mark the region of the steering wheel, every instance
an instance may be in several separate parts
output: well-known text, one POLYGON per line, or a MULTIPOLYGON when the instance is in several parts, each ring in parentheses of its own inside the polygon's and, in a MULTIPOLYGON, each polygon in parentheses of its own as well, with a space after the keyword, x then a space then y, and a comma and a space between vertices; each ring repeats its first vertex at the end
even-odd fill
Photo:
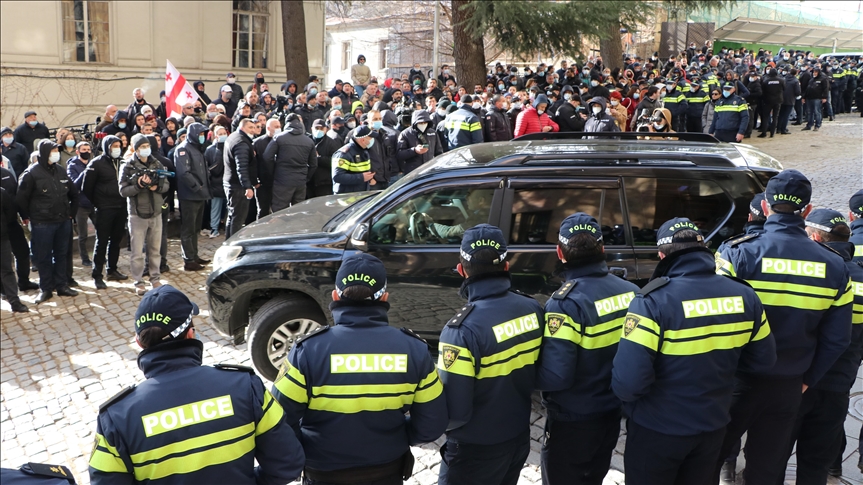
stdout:
POLYGON ((409 232, 414 243, 424 244, 431 238, 436 238, 433 227, 434 222, 433 218, 426 213, 414 212, 416 213, 411 214, 409 222, 409 232))

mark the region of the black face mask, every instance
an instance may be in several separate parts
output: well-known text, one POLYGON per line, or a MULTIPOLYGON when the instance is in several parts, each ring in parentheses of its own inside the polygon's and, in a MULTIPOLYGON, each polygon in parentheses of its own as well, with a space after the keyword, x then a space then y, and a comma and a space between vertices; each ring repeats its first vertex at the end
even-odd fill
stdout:
POLYGON ((86 161, 90 159, 91 153, 89 152, 82 152, 78 155, 80 159, 86 161))

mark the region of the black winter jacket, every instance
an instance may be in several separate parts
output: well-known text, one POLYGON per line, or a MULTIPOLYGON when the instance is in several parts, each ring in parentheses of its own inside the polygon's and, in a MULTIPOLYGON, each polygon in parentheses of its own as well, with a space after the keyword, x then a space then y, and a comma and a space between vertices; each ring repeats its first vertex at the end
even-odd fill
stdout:
POLYGON ((329 186, 331 193, 333 184, 332 177, 332 156, 343 144, 339 143, 337 140, 325 135, 319 139, 315 140, 315 150, 318 163, 312 178, 312 184, 316 186, 329 186))
POLYGON ((797 97, 801 95, 801 88, 800 83, 795 76, 789 74, 784 77, 785 82, 782 105, 794 105, 797 97))
POLYGON ((132 130, 131 126, 135 117, 131 117, 126 111, 119 110, 115 115, 111 124, 106 126, 101 130, 108 135, 116 135, 121 132, 127 135, 127 139, 131 137, 132 130), (119 120, 125 120, 126 125, 123 129, 119 127, 119 120))
MULTIPOLYGON (((49 139, 50 137, 49 131, 45 124, 41 123, 37 123, 35 127, 31 128, 27 122, 24 122, 15 129, 13 135, 15 142, 22 144, 27 151, 28 154, 35 150, 34 142, 39 139, 49 139)), ((22 174, 18 173, 19 177, 22 174)))
POLYGON ((782 104, 784 100, 785 82, 778 74, 765 76, 761 81, 761 85, 763 93, 763 102, 770 106, 782 104))
POLYGON ((210 174, 203 150, 198 140, 199 135, 207 130, 201 123, 194 123, 189 126, 189 133, 184 141, 173 152, 174 161, 177 171, 176 177, 177 181, 177 192, 179 200, 209 200, 212 196, 210 181, 210 174))
POLYGON ((56 145, 50 140, 42 140, 39 144, 39 150, 38 163, 29 166, 20 177, 16 201, 22 213, 27 215, 32 223, 54 223, 63 222, 75 216, 78 206, 78 192, 59 163, 49 164, 48 158, 51 151, 56 145))
POLYGON ((223 184, 224 172, 225 167, 224 160, 224 143, 216 143, 206 148, 204 153, 204 157, 207 167, 209 182, 209 190, 212 198, 226 198, 226 195, 223 184))
POLYGON ((236 131, 229 135, 224 145, 224 169, 223 184, 232 190, 243 189, 252 189, 257 183, 257 161, 255 157, 255 153, 251 138, 245 133, 241 131, 236 131), (253 170, 255 174, 254 179, 252 175, 253 170))
POLYGON ((89 163, 85 172, 82 191, 97 210, 125 208, 126 203, 125 198, 120 195, 118 183, 122 160, 110 157, 110 146, 114 143, 121 141, 117 136, 107 135, 102 139, 102 154, 94 159, 89 163))
POLYGON ((306 133, 302 122, 298 118, 287 122, 284 132, 277 135, 267 147, 264 157, 266 164, 273 167, 272 178, 274 187, 285 187, 305 185, 312 177, 317 167, 317 158, 313 141, 306 133))
POLYGON ((504 110, 493 107, 486 112, 485 121, 485 142, 502 141, 508 141, 513 138, 513 134, 509 119, 504 110))
POLYGON ((413 113, 411 127, 407 128, 400 133, 397 140, 397 158, 402 172, 406 174, 416 169, 433 158, 443 153, 442 144, 433 129, 431 116, 426 110, 420 110, 413 113), (423 144, 428 145, 428 151, 419 155, 414 149, 418 146, 423 144), (420 123, 427 123, 426 131, 421 132, 417 126, 420 123))
POLYGON ((808 83, 805 89, 805 94, 804 98, 808 100, 821 99, 826 99, 830 90, 829 79, 822 73, 817 77, 813 77, 808 83))

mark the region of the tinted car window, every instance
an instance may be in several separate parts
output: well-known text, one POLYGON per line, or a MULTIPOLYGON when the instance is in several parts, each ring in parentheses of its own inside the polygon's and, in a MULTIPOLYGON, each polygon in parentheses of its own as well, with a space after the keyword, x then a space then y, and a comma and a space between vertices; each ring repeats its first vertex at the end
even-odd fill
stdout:
POLYGON ((371 233, 371 242, 379 244, 459 244, 465 230, 478 224, 488 222, 491 205, 494 192, 494 188, 455 188, 447 187, 419 194, 396 206, 374 222, 371 233))
POLYGON ((635 246, 656 246, 656 231, 664 222, 675 217, 687 217, 700 227, 705 236, 709 235, 727 216, 732 207, 732 202, 718 183, 709 180, 640 178, 626 177, 624 181, 635 246))
POLYGON ((565 188, 545 189, 516 189, 514 193, 511 221, 510 244, 557 244, 560 224, 567 216, 580 211, 595 216, 602 227, 604 244, 609 245, 625 245, 624 225, 618 189, 584 188, 565 188))

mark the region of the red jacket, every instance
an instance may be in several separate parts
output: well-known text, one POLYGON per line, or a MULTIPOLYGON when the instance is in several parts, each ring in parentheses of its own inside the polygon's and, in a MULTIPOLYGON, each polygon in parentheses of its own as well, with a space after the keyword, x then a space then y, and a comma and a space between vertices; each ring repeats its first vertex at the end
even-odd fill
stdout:
POLYGON ((527 134, 541 132, 544 127, 548 126, 552 127, 552 132, 558 132, 559 128, 558 124, 551 120, 546 111, 541 115, 537 115, 537 110, 531 106, 524 110, 517 116, 514 134, 515 138, 527 134))

